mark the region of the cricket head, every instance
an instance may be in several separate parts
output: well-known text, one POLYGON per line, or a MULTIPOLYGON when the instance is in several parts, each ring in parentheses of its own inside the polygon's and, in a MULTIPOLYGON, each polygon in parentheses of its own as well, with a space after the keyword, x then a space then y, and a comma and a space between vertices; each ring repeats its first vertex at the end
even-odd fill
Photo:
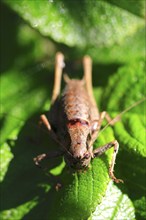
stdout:
POLYGON ((69 121, 68 126, 68 130, 70 137, 71 143, 70 141, 70 146, 68 150, 68 154, 66 155, 65 159, 68 165, 73 168, 80 169, 87 167, 88 167, 92 157, 92 148, 87 144, 89 143, 88 139, 90 135, 90 130, 88 125, 87 122, 84 121, 84 122, 78 119, 74 119, 74 120, 69 121))

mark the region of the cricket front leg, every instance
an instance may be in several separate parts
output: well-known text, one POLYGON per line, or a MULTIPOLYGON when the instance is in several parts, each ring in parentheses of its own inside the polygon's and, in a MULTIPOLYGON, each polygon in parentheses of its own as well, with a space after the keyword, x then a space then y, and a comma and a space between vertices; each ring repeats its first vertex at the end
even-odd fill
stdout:
POLYGON ((50 180, 54 183, 56 191, 60 191, 59 190, 62 186, 62 185, 58 177, 56 176, 55 176, 49 172, 48 172, 46 168, 43 168, 40 164, 42 160, 47 159, 55 158, 59 156, 62 156, 63 154, 63 152, 61 151, 53 151, 55 152, 51 152, 44 154, 38 155, 38 156, 34 158, 35 165, 42 169, 44 171, 45 171, 48 177, 52 179, 50 180))
POLYGON ((33 159, 35 163, 35 165, 39 167, 40 168, 42 168, 40 164, 42 160, 47 159, 55 158, 63 155, 63 151, 56 151, 52 152, 41 154, 36 157, 33 159))
POLYGON ((103 146, 98 148, 93 151, 94 155, 94 157, 97 157, 103 154, 104 152, 112 147, 114 148, 114 150, 111 163, 109 169, 109 175, 113 181, 115 181, 117 183, 122 182, 123 184, 123 180, 119 179, 117 179, 114 175, 114 168, 117 152, 118 154, 119 144, 116 140, 114 141, 113 141, 103 146))

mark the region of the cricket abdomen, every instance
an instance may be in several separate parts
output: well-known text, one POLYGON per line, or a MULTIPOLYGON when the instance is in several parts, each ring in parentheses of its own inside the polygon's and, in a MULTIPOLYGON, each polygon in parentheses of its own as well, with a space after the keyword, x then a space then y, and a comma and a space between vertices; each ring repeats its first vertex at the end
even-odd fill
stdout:
POLYGON ((83 82, 79 80, 71 80, 66 86, 63 95, 63 101, 65 113, 69 121, 75 119, 82 119, 88 122, 90 119, 90 108, 89 97, 83 85, 83 82))

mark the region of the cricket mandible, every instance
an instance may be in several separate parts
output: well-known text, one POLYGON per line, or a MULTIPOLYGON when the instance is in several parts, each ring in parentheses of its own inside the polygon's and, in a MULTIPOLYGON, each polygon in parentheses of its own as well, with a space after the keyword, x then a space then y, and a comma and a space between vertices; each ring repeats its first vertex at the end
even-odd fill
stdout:
POLYGON ((46 153, 37 156, 34 160, 36 165, 40 166, 40 162, 44 159, 61 156, 64 156, 65 162, 71 167, 77 170, 84 169, 88 167, 92 159, 101 155, 107 150, 113 147, 114 149, 111 163, 109 167, 109 175, 111 179, 117 183, 124 182, 120 179, 117 179, 114 175, 114 166, 119 145, 116 139, 96 149, 93 149, 93 145, 98 136, 102 123, 103 119, 105 118, 109 124, 113 125, 113 122, 108 113, 104 111, 100 113, 97 106, 93 93, 92 84, 92 59, 88 56, 84 56, 83 61, 84 77, 80 80, 74 79, 70 79, 68 75, 64 74, 64 80, 66 84, 61 96, 60 94, 62 74, 64 66, 64 57, 62 53, 58 52, 55 59, 55 70, 54 85, 52 97, 50 110, 47 116, 43 114, 40 117, 40 122, 44 124, 52 138, 60 145, 60 150, 54 152, 46 153))

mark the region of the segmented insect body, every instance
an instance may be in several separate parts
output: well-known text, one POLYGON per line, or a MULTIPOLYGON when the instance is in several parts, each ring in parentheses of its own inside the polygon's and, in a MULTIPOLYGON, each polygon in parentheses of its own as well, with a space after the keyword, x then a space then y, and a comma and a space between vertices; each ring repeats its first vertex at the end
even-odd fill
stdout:
POLYGON ((91 157, 93 156, 92 152, 93 150, 92 146, 89 145, 89 141, 91 140, 91 131, 92 133, 91 123, 90 123, 92 119, 91 110, 92 104, 90 100, 90 98, 84 86, 85 86, 83 81, 75 80, 70 80, 67 85, 64 91, 63 96, 64 104, 64 108, 67 119, 67 125, 66 123, 67 129, 71 140, 68 151, 74 156, 69 157, 71 156, 67 154, 68 164, 70 164, 70 166, 76 166, 77 168, 81 168, 88 165, 90 162, 91 157))
MULTIPOLYGON (((91 58, 88 56, 83 57, 84 76, 82 80, 70 79, 67 75, 63 76, 66 83, 66 86, 61 97, 60 96, 61 78, 64 61, 63 63, 64 58, 62 53, 57 53, 56 57, 55 78, 53 93, 52 98, 52 105, 47 118, 45 115, 41 115, 41 120, 47 128, 50 134, 54 139, 61 147, 61 151, 56 152, 52 154, 54 156, 64 155, 65 160, 69 166, 78 169, 82 169, 88 166, 92 158, 99 156, 105 152, 108 148, 114 147, 114 151, 112 161, 109 170, 109 174, 112 179, 117 182, 122 182, 122 180, 116 178, 113 173, 114 166, 117 152, 119 146, 117 141, 115 140, 103 146, 93 150, 93 145, 98 135, 101 125, 103 119, 106 118, 108 122, 111 120, 108 114, 104 112, 99 113, 93 94, 92 87, 92 65, 91 58)), ((45 158, 50 158, 51 154, 49 153, 40 155, 34 158, 36 164, 39 165, 41 160, 45 158)))

